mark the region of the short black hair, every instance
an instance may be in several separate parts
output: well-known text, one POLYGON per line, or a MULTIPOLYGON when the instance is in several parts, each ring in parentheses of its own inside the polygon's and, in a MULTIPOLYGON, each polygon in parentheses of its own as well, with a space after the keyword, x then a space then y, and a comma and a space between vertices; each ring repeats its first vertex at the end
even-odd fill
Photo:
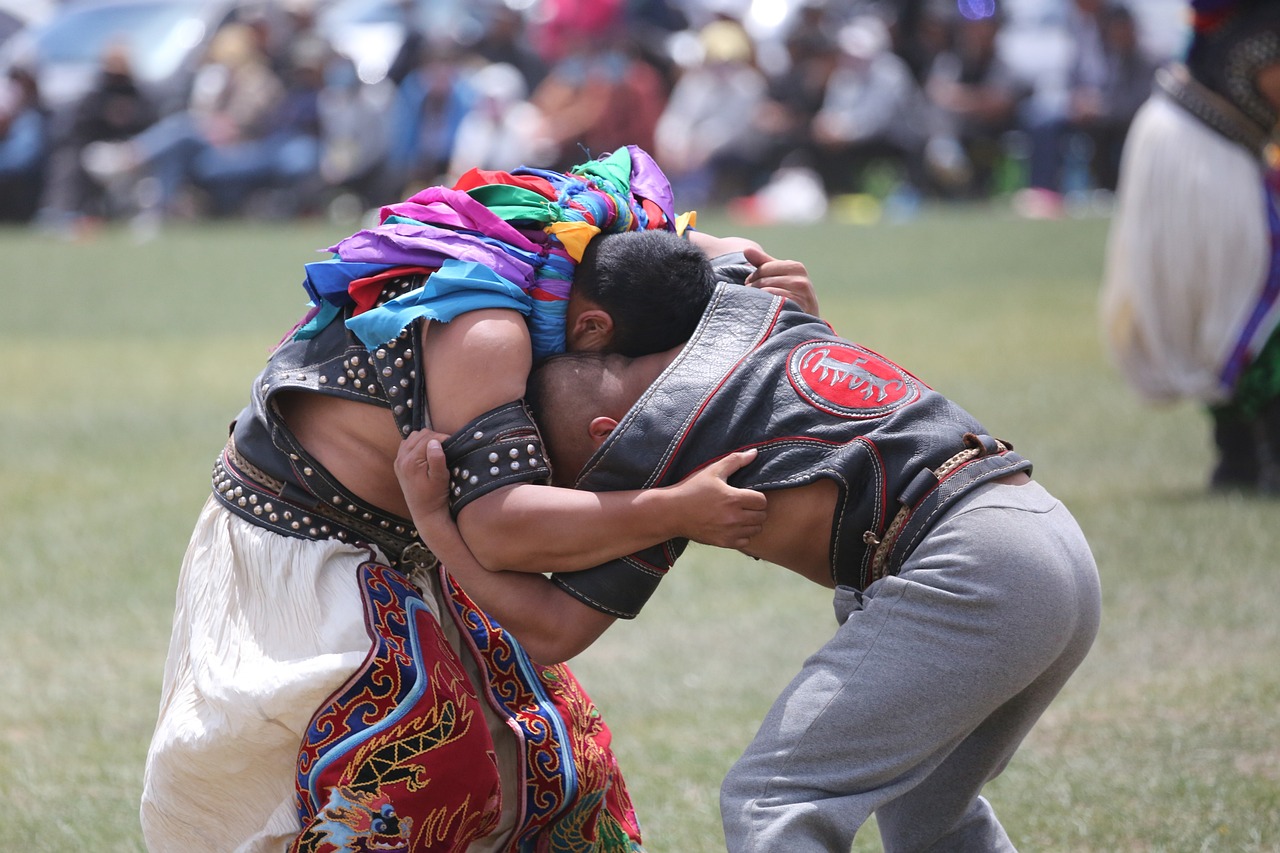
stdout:
POLYGON ((539 430, 544 446, 544 454, 552 467, 552 485, 572 486, 580 472, 569 468, 574 465, 581 466, 591 454, 579 444, 586 437, 576 428, 590 419, 584 410, 600 405, 608 355, 600 352, 567 352, 550 356, 535 367, 529 375, 524 400, 539 430))
POLYGON ((715 281, 710 261, 701 249, 671 232, 656 229, 600 235, 589 244, 575 273, 573 288, 597 304, 613 318, 614 332, 609 351, 632 357, 660 352, 686 342, 696 327, 710 299, 715 281))

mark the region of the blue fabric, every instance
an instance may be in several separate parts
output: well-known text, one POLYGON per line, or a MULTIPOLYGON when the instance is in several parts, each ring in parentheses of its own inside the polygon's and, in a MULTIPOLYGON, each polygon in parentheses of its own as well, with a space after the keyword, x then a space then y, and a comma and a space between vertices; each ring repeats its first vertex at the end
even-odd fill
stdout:
POLYGON ((306 276, 304 286, 313 304, 330 303, 340 306, 355 304, 348 293, 348 287, 353 280, 374 276, 393 267, 388 264, 343 261, 339 258, 335 257, 324 261, 310 263, 305 265, 306 276))
POLYGON ((447 323, 464 312, 489 308, 514 309, 527 317, 533 309, 532 299, 517 286, 480 264, 449 259, 434 273, 425 279, 423 286, 348 320, 346 325, 370 350, 396 338, 402 330, 420 317, 447 323))

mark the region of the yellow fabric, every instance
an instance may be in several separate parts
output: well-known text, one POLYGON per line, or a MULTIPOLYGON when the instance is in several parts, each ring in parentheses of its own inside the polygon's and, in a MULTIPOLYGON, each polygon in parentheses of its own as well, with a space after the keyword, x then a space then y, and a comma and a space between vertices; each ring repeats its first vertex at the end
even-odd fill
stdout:
POLYGON ((575 262, 580 262, 587 245, 593 237, 600 233, 600 229, 596 226, 585 222, 574 222, 557 222, 547 226, 547 231, 559 239, 575 262))

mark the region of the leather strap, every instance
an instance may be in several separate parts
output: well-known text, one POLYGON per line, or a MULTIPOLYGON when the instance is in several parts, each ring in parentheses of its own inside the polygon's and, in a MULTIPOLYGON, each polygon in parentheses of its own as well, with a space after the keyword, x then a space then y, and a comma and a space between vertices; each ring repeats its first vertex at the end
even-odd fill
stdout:
POLYGON ((860 588, 864 589, 872 583, 887 575, 896 574, 924 535, 945 511, 959 498, 981 484, 1018 472, 1031 470, 1032 463, 1013 451, 1011 444, 988 436, 969 433, 964 436, 965 448, 935 469, 921 469, 898 497, 900 509, 879 538, 871 530, 864 533, 864 541, 871 550, 860 588))
MULTIPOLYGON (((241 454, 232 437, 217 459, 213 471, 213 492, 220 503, 230 511, 254 524, 282 535, 313 540, 334 539, 355 544, 377 545, 394 568, 405 562, 428 565, 434 562, 434 557, 421 543, 411 523, 364 503, 354 496, 332 489, 318 495, 299 485, 272 477, 241 454)), ((330 482, 313 471, 307 482, 308 488, 318 488, 330 482)))
POLYGON ((451 512, 454 517, 470 502, 503 486, 516 483, 548 483, 552 472, 544 453, 542 439, 527 407, 522 400, 509 403, 482 414, 445 441, 443 445, 451 476, 450 496, 451 512))

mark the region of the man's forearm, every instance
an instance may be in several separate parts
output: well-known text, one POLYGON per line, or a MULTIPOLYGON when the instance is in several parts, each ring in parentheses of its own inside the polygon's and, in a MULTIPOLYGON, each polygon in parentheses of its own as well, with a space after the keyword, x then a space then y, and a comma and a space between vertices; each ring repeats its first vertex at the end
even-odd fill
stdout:
POLYGON ((463 507, 457 523, 467 544, 484 568, 542 573, 580 571, 631 554, 672 539, 687 539, 723 548, 743 548, 761 529, 767 513, 767 499, 762 492, 730 486, 727 479, 757 456, 755 449, 728 454, 698 470, 675 485, 641 490, 593 492, 527 484, 508 486, 479 497, 463 507))
POLYGON ((584 605, 541 575, 515 572, 490 572, 479 564, 446 512, 419 524, 420 535, 467 594, 484 610, 515 636, 528 655, 537 662, 548 665, 565 661, 589 647, 613 622, 614 618, 584 605))
POLYGON ((463 537, 481 564, 490 570, 540 573, 582 570, 630 554, 679 535, 679 506, 670 493, 662 490, 599 493, 527 484, 506 487, 474 500, 463 509, 457 521, 463 537))

